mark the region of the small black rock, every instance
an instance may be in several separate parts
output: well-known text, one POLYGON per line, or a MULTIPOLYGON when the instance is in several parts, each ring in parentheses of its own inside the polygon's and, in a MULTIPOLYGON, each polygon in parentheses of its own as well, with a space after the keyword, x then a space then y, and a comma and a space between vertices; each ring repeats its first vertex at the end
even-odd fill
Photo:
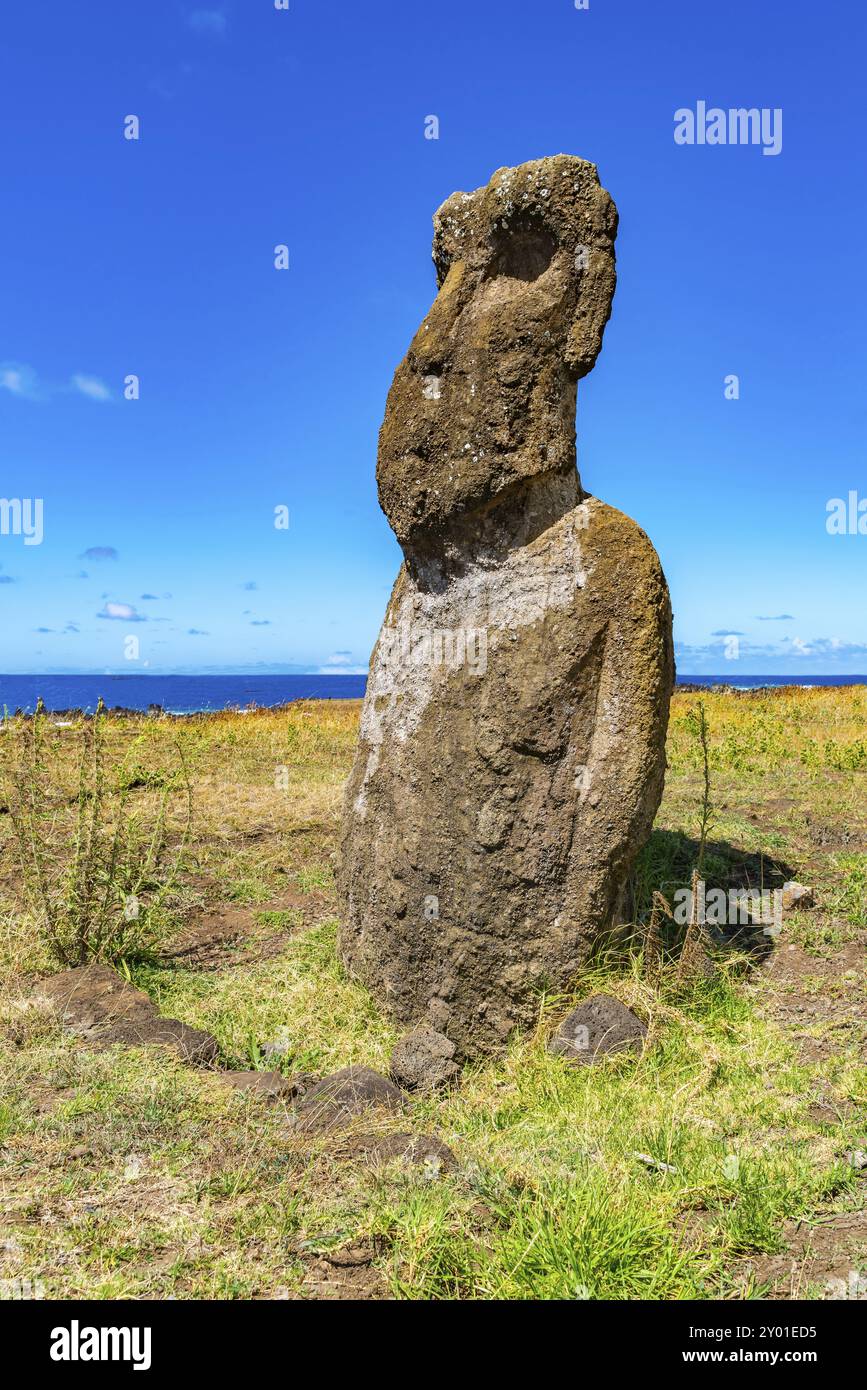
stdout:
POLYGON ((575 1064, 590 1064, 602 1055, 630 1050, 640 1051, 647 1033, 646 1025, 622 1003, 613 997, 600 993, 585 1000, 563 1019, 547 1048, 550 1052, 567 1058, 575 1064))
POLYGON ((454 1059, 456 1050, 455 1046, 445 1035, 428 1028, 420 1028, 404 1036, 393 1049, 390 1067, 392 1076, 397 1083, 408 1090, 431 1090, 447 1085, 455 1080, 460 1070, 454 1059))
POLYGON ((356 1064, 348 1066, 326 1077, 306 1092, 295 1112, 295 1124, 298 1129, 308 1131, 321 1131, 345 1127, 356 1116, 372 1108, 400 1109, 405 1101, 400 1090, 385 1077, 365 1066, 356 1064))

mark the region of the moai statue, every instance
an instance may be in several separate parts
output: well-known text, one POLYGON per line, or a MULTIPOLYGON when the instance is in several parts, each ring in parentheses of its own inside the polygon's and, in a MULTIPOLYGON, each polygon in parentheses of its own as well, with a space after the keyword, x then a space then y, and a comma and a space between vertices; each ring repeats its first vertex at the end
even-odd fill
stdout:
POLYGON ((447 1035, 466 1058, 496 1051, 515 1028, 533 1026, 541 991, 569 989, 593 949, 616 923, 630 866, 649 833, 662 794, 668 709, 674 676, 669 595, 650 540, 631 519, 583 492, 576 467, 576 382, 593 368, 612 305, 617 212, 592 163, 562 155, 495 172, 487 188, 452 195, 435 214, 434 258, 440 290, 393 379, 380 436, 377 475, 380 501, 405 555, 372 659, 355 762, 347 787, 340 873, 342 959, 388 1013, 403 1025, 425 1024, 447 1035))

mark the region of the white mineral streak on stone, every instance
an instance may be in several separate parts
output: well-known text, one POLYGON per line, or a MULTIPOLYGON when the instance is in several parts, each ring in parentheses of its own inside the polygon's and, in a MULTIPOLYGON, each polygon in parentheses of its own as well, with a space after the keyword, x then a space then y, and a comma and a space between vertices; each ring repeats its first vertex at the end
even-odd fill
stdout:
POLYGON ((423 393, 424 398, 432 400, 440 400, 440 379, 436 376, 428 376, 423 379, 423 393))
POLYGON ((588 577, 582 562, 581 537, 589 528, 593 504, 585 502, 530 545, 516 548, 491 564, 473 563, 464 574, 452 579, 444 591, 410 589, 379 639, 369 674, 359 738, 369 746, 366 770, 354 804, 356 813, 363 818, 366 812, 367 787, 378 766, 384 737, 405 742, 417 727, 440 682, 448 676, 448 665, 415 660, 400 637, 408 631, 413 651, 436 633, 485 631, 491 650, 507 634, 512 641, 517 630, 540 622, 549 610, 568 608, 574 600, 575 588, 584 586, 588 577))

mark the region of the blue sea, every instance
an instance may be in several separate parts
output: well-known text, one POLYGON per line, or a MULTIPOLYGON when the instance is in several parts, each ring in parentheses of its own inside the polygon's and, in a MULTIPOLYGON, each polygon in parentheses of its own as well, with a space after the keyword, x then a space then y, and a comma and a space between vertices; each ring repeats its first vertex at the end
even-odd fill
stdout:
MULTIPOLYGON (((92 710, 101 696, 108 707, 144 711, 156 705, 174 715, 234 708, 271 707, 302 699, 356 699, 364 696, 366 681, 365 675, 300 674, 238 675, 0 675, 0 711, 32 710, 40 696, 49 711, 92 710)), ((708 687, 728 684, 740 689, 793 685, 806 686, 838 686, 867 684, 867 675, 821 676, 740 676, 736 679, 731 675, 694 676, 684 674, 678 676, 678 684, 708 687)))
POLYGON ((32 710, 40 696, 49 711, 94 710, 100 696, 108 707, 144 711, 155 704, 173 715, 255 706, 270 707, 305 699, 351 699, 363 697, 366 683, 365 675, 273 675, 0 675, 0 711, 32 710))

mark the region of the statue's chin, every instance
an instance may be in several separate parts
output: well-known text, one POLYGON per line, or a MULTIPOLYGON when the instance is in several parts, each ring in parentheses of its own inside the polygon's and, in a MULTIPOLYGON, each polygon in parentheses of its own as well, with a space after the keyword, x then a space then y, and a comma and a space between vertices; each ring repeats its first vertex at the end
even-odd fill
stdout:
POLYGON ((580 503, 583 494, 577 472, 573 466, 517 478, 493 496, 469 500, 463 510, 452 511, 446 519, 431 515, 397 537, 410 569, 439 562, 448 566, 452 560, 462 566, 471 560, 497 561, 517 546, 526 545, 580 503))

